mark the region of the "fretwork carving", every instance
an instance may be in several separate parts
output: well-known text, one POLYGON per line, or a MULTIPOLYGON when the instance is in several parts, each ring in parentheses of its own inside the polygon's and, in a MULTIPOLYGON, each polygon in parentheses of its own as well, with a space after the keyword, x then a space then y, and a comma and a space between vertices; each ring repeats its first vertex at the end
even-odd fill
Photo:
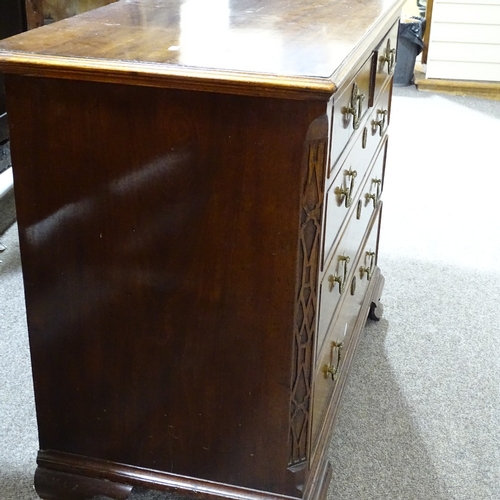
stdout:
POLYGON ((317 304, 318 273, 321 236, 321 222, 323 206, 324 178, 327 145, 326 138, 306 141, 304 160, 308 163, 304 177, 301 202, 300 235, 298 262, 299 287, 297 291, 295 312, 293 358, 290 415, 290 452, 289 465, 293 466, 307 460, 308 450, 308 439, 310 422, 311 388, 314 337, 316 325, 317 304))

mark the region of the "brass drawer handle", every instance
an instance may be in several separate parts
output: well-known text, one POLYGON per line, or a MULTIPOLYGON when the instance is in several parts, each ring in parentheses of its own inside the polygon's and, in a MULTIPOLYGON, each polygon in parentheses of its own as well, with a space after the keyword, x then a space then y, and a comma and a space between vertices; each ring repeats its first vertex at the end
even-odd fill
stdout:
POLYGON ((357 175, 357 171, 350 169, 347 171, 345 171, 345 176, 350 177, 350 181, 349 186, 344 188, 342 187, 335 187, 334 193, 339 196, 344 196, 345 206, 347 209, 351 205, 352 201, 352 194, 354 191, 355 179, 357 175))
POLYGON ((388 70, 388 75, 392 75, 394 72, 396 60, 396 49, 391 47, 391 41, 392 40, 388 39, 386 44, 385 53, 379 57, 379 61, 381 62, 384 67, 386 62, 388 66, 387 72, 388 70))
POLYGON ((372 121, 372 128, 376 131, 377 128, 379 128, 379 135, 382 136, 385 131, 386 127, 386 118, 388 115, 388 110, 381 109, 377 109, 377 119, 381 114, 382 118, 381 119, 375 120, 372 121))
POLYGON ((341 359, 342 359, 343 343, 332 342, 332 353, 331 357, 334 358, 334 350, 336 350, 336 357, 335 364, 332 359, 331 364, 325 366, 325 374, 326 376, 330 375, 332 380, 334 381, 337 379, 339 371, 341 359))
POLYGON ((366 194, 365 196, 368 203, 370 199, 373 200, 373 205, 375 209, 378 203, 378 200, 376 194, 366 194))
POLYGON ((348 268, 347 265, 350 261, 350 257, 342 255, 343 256, 339 256, 339 261, 343 263, 343 276, 333 275, 328 276, 329 285, 329 290, 331 293, 334 287, 337 282, 339 285, 339 293, 342 294, 344 290, 346 280, 348 272, 348 268))
POLYGON ((357 83, 354 83, 352 89, 350 105, 346 109, 346 114, 353 114, 353 126, 354 130, 358 129, 361 121, 362 111, 362 104, 366 96, 362 93, 360 93, 357 83))
POLYGON ((362 280, 365 274, 366 274, 368 282, 369 281, 370 281, 372 273, 374 269, 375 263, 375 252, 368 251, 365 255, 370 259, 370 262, 368 267, 360 267, 360 277, 362 280))
POLYGON ((371 194, 367 193, 365 197, 368 203, 370 199, 373 201, 373 208, 376 209, 379 203, 380 199, 381 181, 382 183, 381 179, 374 178, 376 179, 372 179, 372 184, 373 184, 377 185, 376 192, 371 194))

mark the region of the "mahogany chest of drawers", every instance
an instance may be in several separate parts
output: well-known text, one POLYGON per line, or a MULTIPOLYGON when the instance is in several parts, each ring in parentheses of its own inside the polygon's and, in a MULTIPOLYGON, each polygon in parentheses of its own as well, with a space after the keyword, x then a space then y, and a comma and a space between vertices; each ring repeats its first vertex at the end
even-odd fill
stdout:
POLYGON ((400 1, 273 1, 126 0, 5 40, 0 45, 0 68, 5 74, 15 187, 40 446, 34 487, 44 499, 127 498, 134 486, 172 491, 189 498, 323 498, 332 474, 326 452, 338 403, 358 338, 368 315, 377 318, 383 279, 376 264, 400 1))

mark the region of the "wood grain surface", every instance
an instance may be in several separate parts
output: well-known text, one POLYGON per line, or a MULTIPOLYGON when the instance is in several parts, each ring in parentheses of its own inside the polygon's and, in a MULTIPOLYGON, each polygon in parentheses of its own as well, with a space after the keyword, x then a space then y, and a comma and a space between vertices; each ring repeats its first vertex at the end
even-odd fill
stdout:
POLYGON ((216 85, 234 86, 241 92, 263 92, 266 87, 281 88, 285 91, 316 91, 320 94, 332 94, 346 70, 350 71, 361 55, 372 47, 380 30, 398 18, 401 1, 372 0, 368 2, 336 0, 325 3, 284 0, 199 2, 194 0, 128 0, 97 9, 0 43, 0 70, 50 76, 56 71, 59 77, 140 83, 147 85, 168 86, 188 77, 202 89, 216 85))
POLYGON ((43 498, 81 500, 99 493, 123 500, 134 485, 175 491, 207 499, 323 499, 332 473, 325 451, 354 347, 372 304, 379 299, 381 275, 370 259, 370 284, 363 275, 356 295, 354 275, 362 265, 362 249, 377 245, 380 208, 356 210, 366 197, 370 171, 381 181, 383 161, 372 167, 378 144, 384 144, 389 119, 392 78, 388 64, 378 64, 395 30, 401 1, 368 0, 319 2, 255 0, 206 2, 191 0, 124 0, 8 39, 0 44, 0 68, 5 72, 15 189, 40 445, 35 486, 43 498), (342 297, 334 313, 317 297, 336 243, 325 246, 324 231, 332 218, 343 220, 332 239, 353 245, 349 270, 344 266, 342 297), (325 213, 325 197, 341 169, 359 169, 359 190, 349 183, 353 203, 325 213), (334 342, 347 324, 350 333, 339 376, 324 380, 322 343, 334 342), (388 122, 374 127, 381 106, 388 122), (318 340, 317 324, 331 325, 318 340), (362 226, 350 224, 355 215, 362 226))

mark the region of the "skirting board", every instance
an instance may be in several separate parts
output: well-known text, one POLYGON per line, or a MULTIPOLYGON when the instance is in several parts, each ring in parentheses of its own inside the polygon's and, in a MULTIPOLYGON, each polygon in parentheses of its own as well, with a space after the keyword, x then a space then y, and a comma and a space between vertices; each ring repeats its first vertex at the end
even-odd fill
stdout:
POLYGON ((427 91, 438 92, 455 95, 462 95, 485 98, 495 100, 500 100, 500 82, 487 82, 473 81, 451 80, 434 79, 426 78, 423 74, 415 71, 415 84, 420 91, 427 91))

